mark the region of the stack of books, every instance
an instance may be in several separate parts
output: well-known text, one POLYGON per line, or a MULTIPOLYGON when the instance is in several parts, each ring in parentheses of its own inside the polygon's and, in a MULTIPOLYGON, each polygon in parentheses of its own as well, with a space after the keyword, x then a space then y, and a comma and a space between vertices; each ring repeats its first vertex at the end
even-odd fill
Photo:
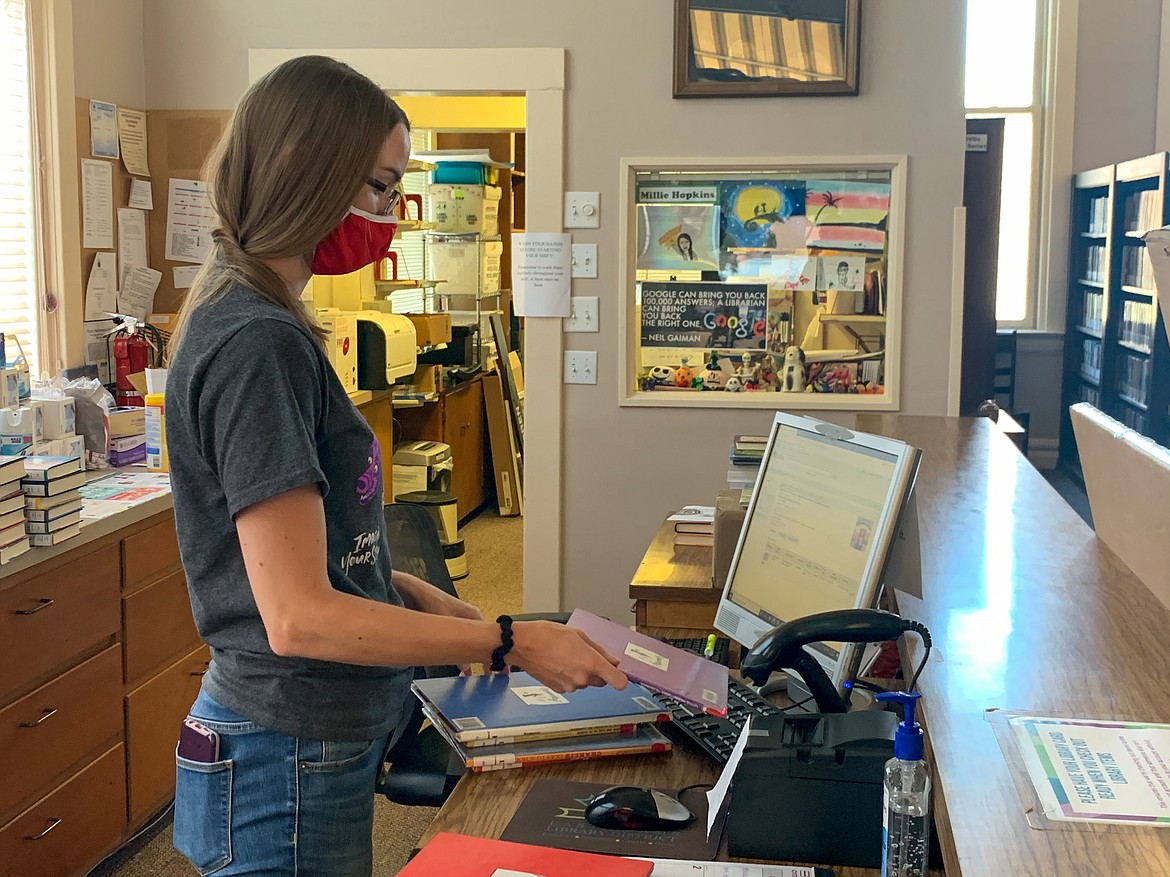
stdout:
POLYGON ((80 458, 75 457, 35 456, 24 458, 26 472, 21 481, 24 495, 25 526, 30 544, 34 547, 51 547, 80 534, 82 499, 79 488, 87 482, 80 458))
POLYGON ((526 673, 515 673, 421 679, 412 683, 412 691, 423 702, 423 712, 469 769, 480 772, 543 764, 668 751, 672 744, 654 725, 671 719, 669 711, 647 690, 632 681, 623 692, 609 687, 592 687, 565 694, 557 693, 526 673))
POLYGON ((675 546, 704 546, 709 547, 714 545, 715 506, 688 505, 683 507, 680 511, 668 517, 667 521, 673 523, 675 546))
POLYGON ((25 527, 24 495, 21 480, 25 474, 25 458, 18 456, 0 456, 0 564, 6 563, 26 552, 30 546, 25 527))
POLYGON ((728 488, 740 490, 754 486, 757 479, 769 436, 736 435, 732 443, 729 456, 731 465, 728 474, 728 488))

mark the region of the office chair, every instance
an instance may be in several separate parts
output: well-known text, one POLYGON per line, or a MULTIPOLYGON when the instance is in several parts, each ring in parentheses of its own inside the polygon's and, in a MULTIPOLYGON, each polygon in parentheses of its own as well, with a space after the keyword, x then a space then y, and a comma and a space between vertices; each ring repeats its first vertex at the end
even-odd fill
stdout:
MULTIPOLYGON (((411 694, 411 711, 398 741, 385 757, 388 766, 379 785, 379 791, 392 802, 409 806, 441 806, 465 771, 464 765, 433 726, 420 731, 424 718, 420 702, 411 694)), ((419 577, 453 596, 458 597, 445 562, 435 522, 424 507, 397 502, 384 508, 384 515, 393 568, 419 577)), ((415 669, 415 679, 458 675, 458 667, 448 665, 415 669)), ((517 621, 548 620, 565 623, 569 613, 529 613, 512 617, 517 621)))

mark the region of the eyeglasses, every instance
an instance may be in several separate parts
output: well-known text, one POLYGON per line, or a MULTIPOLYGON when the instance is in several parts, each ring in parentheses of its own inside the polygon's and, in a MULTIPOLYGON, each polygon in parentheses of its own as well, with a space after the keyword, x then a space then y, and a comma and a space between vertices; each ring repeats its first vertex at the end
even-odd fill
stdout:
POLYGON ((390 215, 394 210, 401 199, 401 193, 397 188, 393 188, 389 185, 371 177, 366 180, 367 184, 378 193, 380 199, 389 195, 388 203, 378 212, 382 215, 390 215))

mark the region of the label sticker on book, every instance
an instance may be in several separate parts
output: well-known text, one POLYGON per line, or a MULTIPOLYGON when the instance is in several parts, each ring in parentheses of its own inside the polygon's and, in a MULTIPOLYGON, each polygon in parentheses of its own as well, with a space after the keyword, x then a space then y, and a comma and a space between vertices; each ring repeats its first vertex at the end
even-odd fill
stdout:
POLYGON ((667 671, 669 666, 669 659, 664 656, 651 651, 631 642, 626 645, 625 652, 626 655, 647 665, 663 671, 667 671))
POLYGON ((635 696, 633 699, 637 705, 648 712, 658 712, 662 709, 660 706, 649 699, 641 696, 635 696))
POLYGON ((486 727, 482 720, 477 717, 472 716, 452 719, 452 723, 458 731, 481 730, 486 727))
POLYGON ((716 692, 708 689, 703 689, 701 696, 704 701, 713 704, 713 705, 718 703, 718 696, 716 692))
POLYGON ((513 687, 508 689, 526 704, 534 706, 546 706, 568 704, 568 699, 548 687, 539 685, 535 686, 523 686, 513 687))

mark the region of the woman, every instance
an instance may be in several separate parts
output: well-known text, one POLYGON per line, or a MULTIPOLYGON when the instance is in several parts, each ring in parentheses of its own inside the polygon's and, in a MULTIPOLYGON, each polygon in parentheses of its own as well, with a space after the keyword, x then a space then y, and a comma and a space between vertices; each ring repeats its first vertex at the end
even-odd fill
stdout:
POLYGON ((695 260, 696 256, 694 252, 692 238, 688 233, 683 232, 679 234, 676 240, 676 247, 684 260, 695 260))
POLYGON ((411 666, 478 662, 519 665, 556 691, 627 682, 613 658, 576 631, 551 623, 486 623, 475 608, 412 576, 392 571, 382 518, 381 452, 374 436, 339 384, 322 347, 323 332, 298 298, 312 274, 345 274, 381 258, 394 235, 397 186, 409 159, 409 124, 401 110, 375 84, 338 61, 304 56, 283 64, 255 84, 244 96, 209 164, 209 193, 218 221, 212 251, 181 310, 168 381, 167 430, 176 521, 194 616, 213 658, 189 717, 199 725, 182 733, 178 754, 174 844, 204 874, 370 875, 373 786, 381 757, 410 700, 411 666), (205 728, 218 736, 212 749, 187 744, 205 728))

